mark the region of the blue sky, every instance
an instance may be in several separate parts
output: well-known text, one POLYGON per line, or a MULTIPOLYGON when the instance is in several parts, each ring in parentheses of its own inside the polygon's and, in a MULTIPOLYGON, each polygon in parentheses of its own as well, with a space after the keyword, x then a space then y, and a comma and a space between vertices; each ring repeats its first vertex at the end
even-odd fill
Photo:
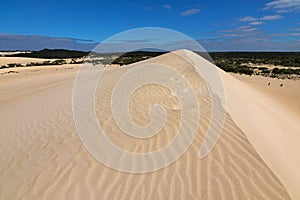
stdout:
POLYGON ((1 0, 0 15, 1 19, 0 38, 0 49, 4 50, 23 49, 59 48, 89 50, 98 43, 115 34, 130 29, 144 27, 162 27, 172 29, 183 33, 198 41, 209 51, 300 51, 300 0, 214 0, 190 1, 116 1, 70 0, 66 1, 46 0, 15 0, 5 1, 1 0))

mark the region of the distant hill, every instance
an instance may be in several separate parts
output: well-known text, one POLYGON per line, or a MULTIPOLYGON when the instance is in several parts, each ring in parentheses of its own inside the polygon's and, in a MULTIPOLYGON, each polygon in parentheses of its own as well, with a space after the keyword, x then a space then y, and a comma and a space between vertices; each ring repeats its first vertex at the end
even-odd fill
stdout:
POLYGON ((6 56, 11 57, 21 57, 38 58, 52 59, 73 58, 80 58, 88 55, 91 52, 86 52, 73 50, 59 49, 42 49, 44 50, 37 51, 33 51, 29 53, 22 53, 10 55, 6 55, 6 56))

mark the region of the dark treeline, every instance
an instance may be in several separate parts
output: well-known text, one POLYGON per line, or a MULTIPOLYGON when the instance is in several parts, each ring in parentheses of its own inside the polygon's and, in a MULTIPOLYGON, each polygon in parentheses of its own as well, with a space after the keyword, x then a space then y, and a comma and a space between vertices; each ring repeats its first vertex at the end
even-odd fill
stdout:
MULTIPOLYGON (((217 65, 223 63, 233 64, 248 63, 250 62, 254 64, 266 64, 286 66, 293 67, 300 67, 300 52, 213 52, 209 53, 211 59, 207 55, 207 53, 197 52, 199 54, 204 57, 210 61, 213 60, 217 65)), ((116 64, 129 64, 164 54, 167 52, 140 51, 124 53, 113 53, 101 54, 93 52, 88 52, 72 50, 58 49, 43 49, 43 50, 17 54, 11 55, 6 55, 13 57, 19 57, 42 58, 49 59, 76 58, 81 58, 86 56, 90 54, 90 56, 108 56, 115 55, 120 56, 113 62, 116 64)))
POLYGON ((24 53, 9 55, 6 56, 9 57, 24 57, 35 58, 54 59, 73 58, 81 58, 88 55, 89 53, 90 52, 77 51, 73 50, 57 49, 42 49, 44 50, 37 51, 33 51, 28 53, 24 53))
MULTIPOLYGON (((227 62, 231 63, 246 63, 250 62, 256 64, 268 64, 285 66, 296 67, 300 67, 300 52, 212 52, 208 54, 216 64, 226 60, 227 62)), ((110 56, 115 55, 120 56, 113 63, 120 64, 128 64, 161 55, 167 52, 142 51, 138 51, 125 53, 111 53, 101 54, 93 52, 88 52, 72 50, 60 49, 45 49, 38 51, 33 51, 28 53, 24 53, 9 55, 5 55, 12 57, 21 57, 40 58, 51 59, 59 58, 57 59, 68 58, 81 58, 86 56, 90 54, 90 56, 110 56)), ((210 61, 212 60, 207 56, 207 53, 197 52, 199 54, 204 57, 210 61)))
POLYGON ((225 60, 230 63, 230 61, 237 63, 237 64, 242 63, 248 63, 250 62, 256 64, 264 64, 277 65, 293 67, 300 67, 300 52, 211 52, 210 55, 216 64, 221 62, 221 61, 225 60))
POLYGON ((158 52, 140 51, 137 51, 133 52, 128 52, 121 55, 112 62, 112 64, 116 64, 125 65, 137 62, 151 58, 167 53, 165 52, 158 52))

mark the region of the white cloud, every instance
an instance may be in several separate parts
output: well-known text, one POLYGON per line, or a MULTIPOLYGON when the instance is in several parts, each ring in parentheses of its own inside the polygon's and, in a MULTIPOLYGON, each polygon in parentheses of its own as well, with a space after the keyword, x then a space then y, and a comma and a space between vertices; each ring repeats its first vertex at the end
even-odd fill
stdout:
POLYGON ((163 5, 162 4, 162 8, 167 9, 165 10, 169 10, 173 7, 171 5, 167 4, 163 5))
POLYGON ((278 10, 275 12, 279 14, 284 13, 289 13, 291 11, 289 10, 284 9, 286 10, 278 10))
POLYGON ((239 21, 242 22, 256 21, 257 19, 257 18, 250 16, 245 16, 247 17, 240 18, 239 21))
POLYGON ((187 16, 196 14, 200 12, 200 9, 194 8, 195 9, 190 9, 185 11, 181 13, 181 16, 187 16))
POLYGON ((261 20, 266 20, 267 21, 280 19, 283 17, 280 15, 269 15, 262 17, 261 20))
POLYGON ((282 37, 292 36, 296 37, 300 36, 300 33, 282 33, 280 34, 273 34, 273 36, 284 36, 282 37))
POLYGON ((255 22, 251 22, 250 25, 260 25, 264 24, 264 22, 258 21, 253 21, 255 22))
POLYGON ((241 26, 233 29, 221 30, 218 32, 229 33, 233 33, 239 35, 246 33, 252 32, 258 30, 254 27, 250 26, 241 26))
POLYGON ((300 8, 300 0, 274 0, 276 1, 272 1, 266 4, 264 8, 265 10, 269 9, 273 9, 277 11, 277 13, 290 12, 294 12, 292 11, 299 10, 300 8))
POLYGON ((268 34, 264 32, 260 29, 252 26, 240 26, 232 29, 218 30, 210 33, 214 38, 204 40, 200 40, 199 43, 208 51, 295 51, 299 51, 300 40, 298 40, 299 33, 292 33, 276 34, 278 35, 272 34, 268 34), (297 40, 284 41, 274 41, 273 38, 276 37, 280 37, 288 36, 293 37, 297 40))

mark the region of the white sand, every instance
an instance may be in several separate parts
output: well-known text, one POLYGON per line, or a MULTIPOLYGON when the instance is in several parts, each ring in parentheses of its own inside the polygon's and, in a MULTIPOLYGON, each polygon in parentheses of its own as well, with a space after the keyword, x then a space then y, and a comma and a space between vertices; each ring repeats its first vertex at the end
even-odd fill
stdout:
POLYGON ((25 65, 32 62, 37 62, 41 63, 45 61, 52 61, 57 59, 44 59, 34 58, 18 57, 0 57, 0 66, 1 66, 13 63, 25 65))
POLYGON ((0 51, 0 56, 13 55, 23 53, 30 53, 30 51, 0 51))
MULTIPOLYGON (((224 82, 227 99, 227 116, 222 134, 215 148, 205 159, 199 160, 197 157, 199 149, 209 125, 211 111, 210 107, 211 101, 204 96, 197 96, 201 109, 198 133, 192 145, 184 155, 172 165, 156 172, 144 174, 131 174, 119 172, 105 166, 92 157, 82 144, 76 132, 72 115, 72 89, 78 65, 21 68, 13 68, 18 74, 1 74, 11 69, 1 70, 0 80, 0 164, 0 199, 291 199, 300 199, 300 194, 296 187, 300 185, 299 173, 297 168, 300 164, 299 148, 299 115, 289 110, 276 96, 265 93, 253 86, 250 80, 241 81, 226 73, 219 70, 224 82)), ((166 88, 155 85, 145 86, 133 94, 130 106, 130 113, 133 120, 142 125, 149 123, 148 108, 154 103, 164 104, 168 114, 167 122, 161 133, 147 140, 134 139, 122 133, 113 120, 109 101, 116 77, 121 75, 133 66, 109 69, 103 77, 103 81, 97 91, 96 112, 100 124, 107 135, 115 144, 129 151, 138 152, 146 152, 161 148, 173 138, 180 121, 180 112, 177 101, 166 88)), ((209 93, 202 79, 197 76, 188 62, 179 56, 187 54, 197 60, 196 65, 211 65, 203 59, 188 51, 178 51, 174 54, 170 53, 142 62, 166 64, 183 74, 192 86, 204 94, 209 93)), ((294 89, 292 85, 285 90, 294 89)))

